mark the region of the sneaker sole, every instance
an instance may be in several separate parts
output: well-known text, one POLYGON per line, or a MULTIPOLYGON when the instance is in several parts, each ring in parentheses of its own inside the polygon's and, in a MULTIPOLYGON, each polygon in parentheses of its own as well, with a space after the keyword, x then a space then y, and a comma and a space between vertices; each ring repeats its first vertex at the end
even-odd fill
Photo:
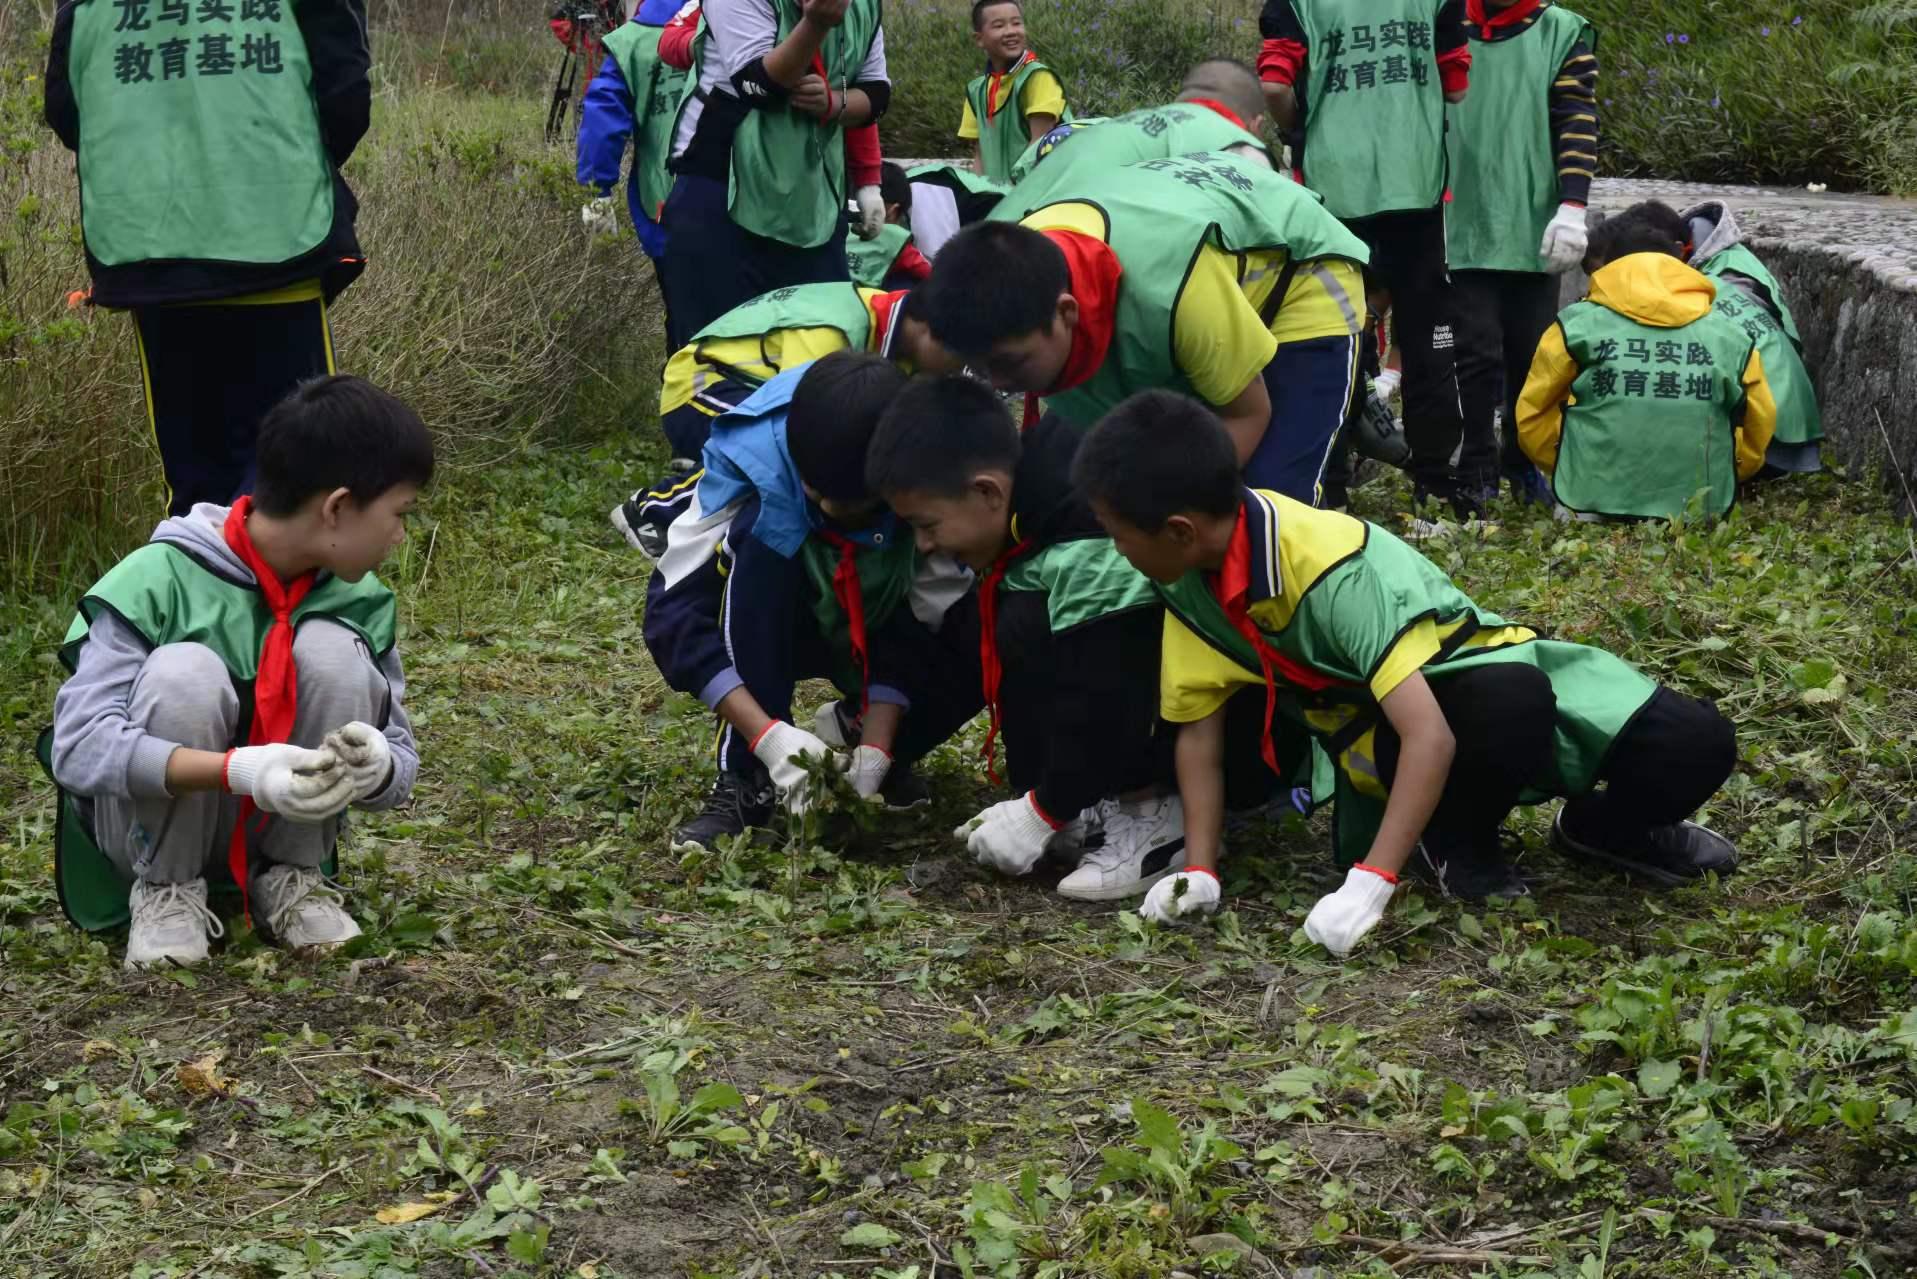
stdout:
MULTIPOLYGON (((1057 894, 1072 900, 1095 902, 1127 899, 1145 894, 1158 882, 1183 868, 1169 863, 1164 869, 1123 885, 1107 885, 1084 889, 1068 888, 1062 881, 1057 890, 1057 894)), ((1174 845, 1164 845, 1174 849, 1173 863, 1178 861, 1177 853, 1182 852, 1183 844, 1182 839, 1174 845)))
POLYGON ((628 520, 625 509, 626 503, 622 501, 609 513, 609 521, 613 528, 618 531, 630 547, 656 563, 656 557, 644 544, 628 520))
POLYGON ((1550 840, 1552 848, 1575 866, 1595 872, 1612 871, 1630 879, 1667 890, 1701 882, 1701 877, 1684 876, 1660 867, 1632 860, 1595 847, 1582 845, 1566 835, 1554 824, 1550 840))

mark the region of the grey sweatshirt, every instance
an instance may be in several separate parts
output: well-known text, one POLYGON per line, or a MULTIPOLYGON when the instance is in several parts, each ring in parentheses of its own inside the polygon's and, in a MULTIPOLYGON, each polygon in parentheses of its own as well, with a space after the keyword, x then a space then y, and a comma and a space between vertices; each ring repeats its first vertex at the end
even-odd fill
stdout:
MULTIPOLYGON (((75 672, 61 687, 55 698, 52 755, 54 777, 63 789, 83 797, 163 798, 169 795, 165 782, 166 763, 179 744, 149 735, 127 717, 133 686, 151 650, 143 636, 105 610, 92 622, 87 640, 79 649, 75 672)), ((176 545, 235 580, 254 582, 255 576, 226 543, 223 530, 229 508, 202 502, 186 516, 165 519, 150 540, 176 545)), ((385 810, 409 797, 418 771, 418 749, 403 704, 405 680, 396 648, 378 661, 392 692, 389 719, 383 731, 392 753, 393 775, 387 788, 357 806, 385 810)))

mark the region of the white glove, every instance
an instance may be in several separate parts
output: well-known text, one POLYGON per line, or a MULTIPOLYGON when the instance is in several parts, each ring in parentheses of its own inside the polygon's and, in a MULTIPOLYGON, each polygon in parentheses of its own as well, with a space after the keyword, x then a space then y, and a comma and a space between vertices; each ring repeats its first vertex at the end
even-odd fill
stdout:
POLYGON ((991 806, 954 831, 955 838, 963 839, 976 861, 1011 876, 1021 876, 1029 872, 1046 851, 1058 831, 1040 812, 1032 795, 1029 794, 991 806))
POLYGON ((1585 208, 1572 204, 1561 204, 1545 230, 1539 254, 1549 271, 1555 273, 1566 272, 1580 265, 1588 246, 1588 234, 1585 208))
POLYGON ((886 220, 885 207, 880 187, 872 185, 856 188, 855 197, 860 219, 855 229, 860 238, 869 240, 877 238, 886 220))
POLYGON ((587 233, 592 235, 615 234, 618 230, 612 196, 600 196, 581 206, 580 214, 582 223, 587 233))
POLYGON ((1360 940, 1379 923, 1396 887, 1395 882, 1359 865, 1351 868, 1343 885, 1335 892, 1322 897, 1307 917, 1303 930, 1309 939, 1341 958, 1347 956, 1360 940))
POLYGON ((753 753, 767 768, 771 779, 783 797, 787 811, 794 816, 802 815, 811 803, 809 779, 806 770, 795 757, 806 754, 820 759, 831 757, 831 751, 819 738, 784 721, 775 721, 752 746, 753 753))
POLYGON ((389 743, 383 733, 369 724, 354 721, 327 735, 323 742, 323 749, 331 750, 354 780, 354 801, 365 801, 383 790, 390 781, 393 765, 389 743))
POLYGON ((1150 890, 1138 912, 1145 919, 1161 924, 1171 924, 1183 915, 1215 912, 1220 904, 1221 891, 1217 875, 1201 869, 1189 868, 1161 880, 1150 890), (1182 895, 1177 886, 1181 884, 1185 885, 1182 895))
POLYGON ((228 753, 224 770, 224 783, 229 793, 251 797, 261 810, 299 823, 316 824, 338 814, 353 800, 355 791, 353 775, 330 749, 310 750, 285 743, 235 749, 228 753))
POLYGON ((846 758, 845 771, 848 780, 861 799, 875 798, 893 763, 890 754, 875 746, 860 745, 846 758))
POLYGON ((1392 395, 1396 393, 1402 382, 1402 370, 1395 368, 1384 368, 1371 380, 1378 398, 1388 401, 1392 395))
MULTIPOLYGON (((854 743, 848 738, 839 718, 838 712, 841 702, 833 701, 824 704, 815 712, 813 733, 834 750, 844 750, 854 743)), ((856 739, 857 719, 853 723, 853 738, 856 739)))

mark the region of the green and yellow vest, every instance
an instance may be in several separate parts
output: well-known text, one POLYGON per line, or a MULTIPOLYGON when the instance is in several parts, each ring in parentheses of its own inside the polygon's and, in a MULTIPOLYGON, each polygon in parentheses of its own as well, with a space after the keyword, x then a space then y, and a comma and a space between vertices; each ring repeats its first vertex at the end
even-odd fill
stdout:
POLYGON ((1264 140, 1205 106, 1175 102, 1166 106, 1136 111, 1102 121, 1075 121, 1073 133, 1039 160, 1034 142, 1014 168, 1015 185, 993 214, 992 219, 1016 221, 1074 187, 1141 161, 1225 150, 1243 144, 1267 150, 1264 140))
POLYGON ((884 282, 899 254, 911 239, 911 231, 905 227, 886 223, 876 238, 867 240, 854 236, 848 238, 846 248, 849 269, 854 284, 875 289, 884 288, 884 282))
POLYGON ((1790 445, 1812 444, 1824 438, 1817 394, 1801 355, 1801 339, 1780 285, 1764 263, 1744 245, 1735 244, 1697 265, 1697 269, 1718 283, 1715 307, 1738 323, 1755 341, 1778 409, 1774 442, 1790 445), (1726 278, 1733 274, 1749 279, 1763 294, 1768 307, 1748 297, 1741 282, 1726 278))
POLYGON ((607 55, 615 60, 632 96, 634 107, 633 158, 642 205, 648 215, 657 221, 674 182, 668 168, 680 102, 684 96, 688 72, 666 64, 657 53, 664 28, 628 21, 607 35, 603 43, 607 55))
POLYGON ((1021 101, 1022 91, 1032 75, 1049 68, 1035 57, 1028 56, 1002 79, 998 111, 988 117, 987 98, 992 78, 990 71, 971 80, 966 87, 967 98, 979 131, 978 143, 984 177, 1000 180, 1009 179, 1014 164, 1031 143, 1028 125, 1021 101))

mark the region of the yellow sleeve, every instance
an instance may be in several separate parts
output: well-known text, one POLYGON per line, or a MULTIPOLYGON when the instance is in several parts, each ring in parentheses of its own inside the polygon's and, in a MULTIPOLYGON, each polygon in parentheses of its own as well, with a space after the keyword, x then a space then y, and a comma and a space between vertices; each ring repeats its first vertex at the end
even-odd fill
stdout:
POLYGON ((1517 428, 1522 451, 1548 476, 1553 473, 1558 455, 1562 431, 1564 409, 1570 401, 1570 391, 1578 370, 1565 345, 1562 327, 1554 322, 1541 338, 1517 406, 1517 428))
POLYGON ((1062 121, 1065 113, 1065 100, 1061 82, 1050 69, 1039 69, 1028 76, 1020 92, 1020 109, 1025 116, 1046 115, 1062 121))
POLYGON ((979 138, 979 127, 968 97, 964 104, 962 117, 957 136, 962 139, 974 140, 979 138))
POLYGON ((1240 687, 1261 683, 1262 675, 1246 670, 1196 635, 1168 609, 1162 625, 1160 715, 1169 722, 1184 724, 1203 720, 1221 708, 1240 687))
POLYGON ((1777 407, 1759 354, 1754 347, 1741 380, 1746 393, 1744 418, 1736 433, 1737 476, 1740 481, 1749 480, 1761 469, 1776 427, 1777 407))
POLYGON ((1373 672, 1369 686, 1374 698, 1381 702, 1405 680, 1439 652, 1441 635, 1431 618, 1424 618, 1399 637, 1373 672))
POLYGON ((1172 345, 1175 363, 1200 397, 1214 406, 1228 405, 1262 374, 1276 352, 1278 343, 1240 287, 1235 257, 1209 244, 1201 250, 1175 308, 1172 345))

